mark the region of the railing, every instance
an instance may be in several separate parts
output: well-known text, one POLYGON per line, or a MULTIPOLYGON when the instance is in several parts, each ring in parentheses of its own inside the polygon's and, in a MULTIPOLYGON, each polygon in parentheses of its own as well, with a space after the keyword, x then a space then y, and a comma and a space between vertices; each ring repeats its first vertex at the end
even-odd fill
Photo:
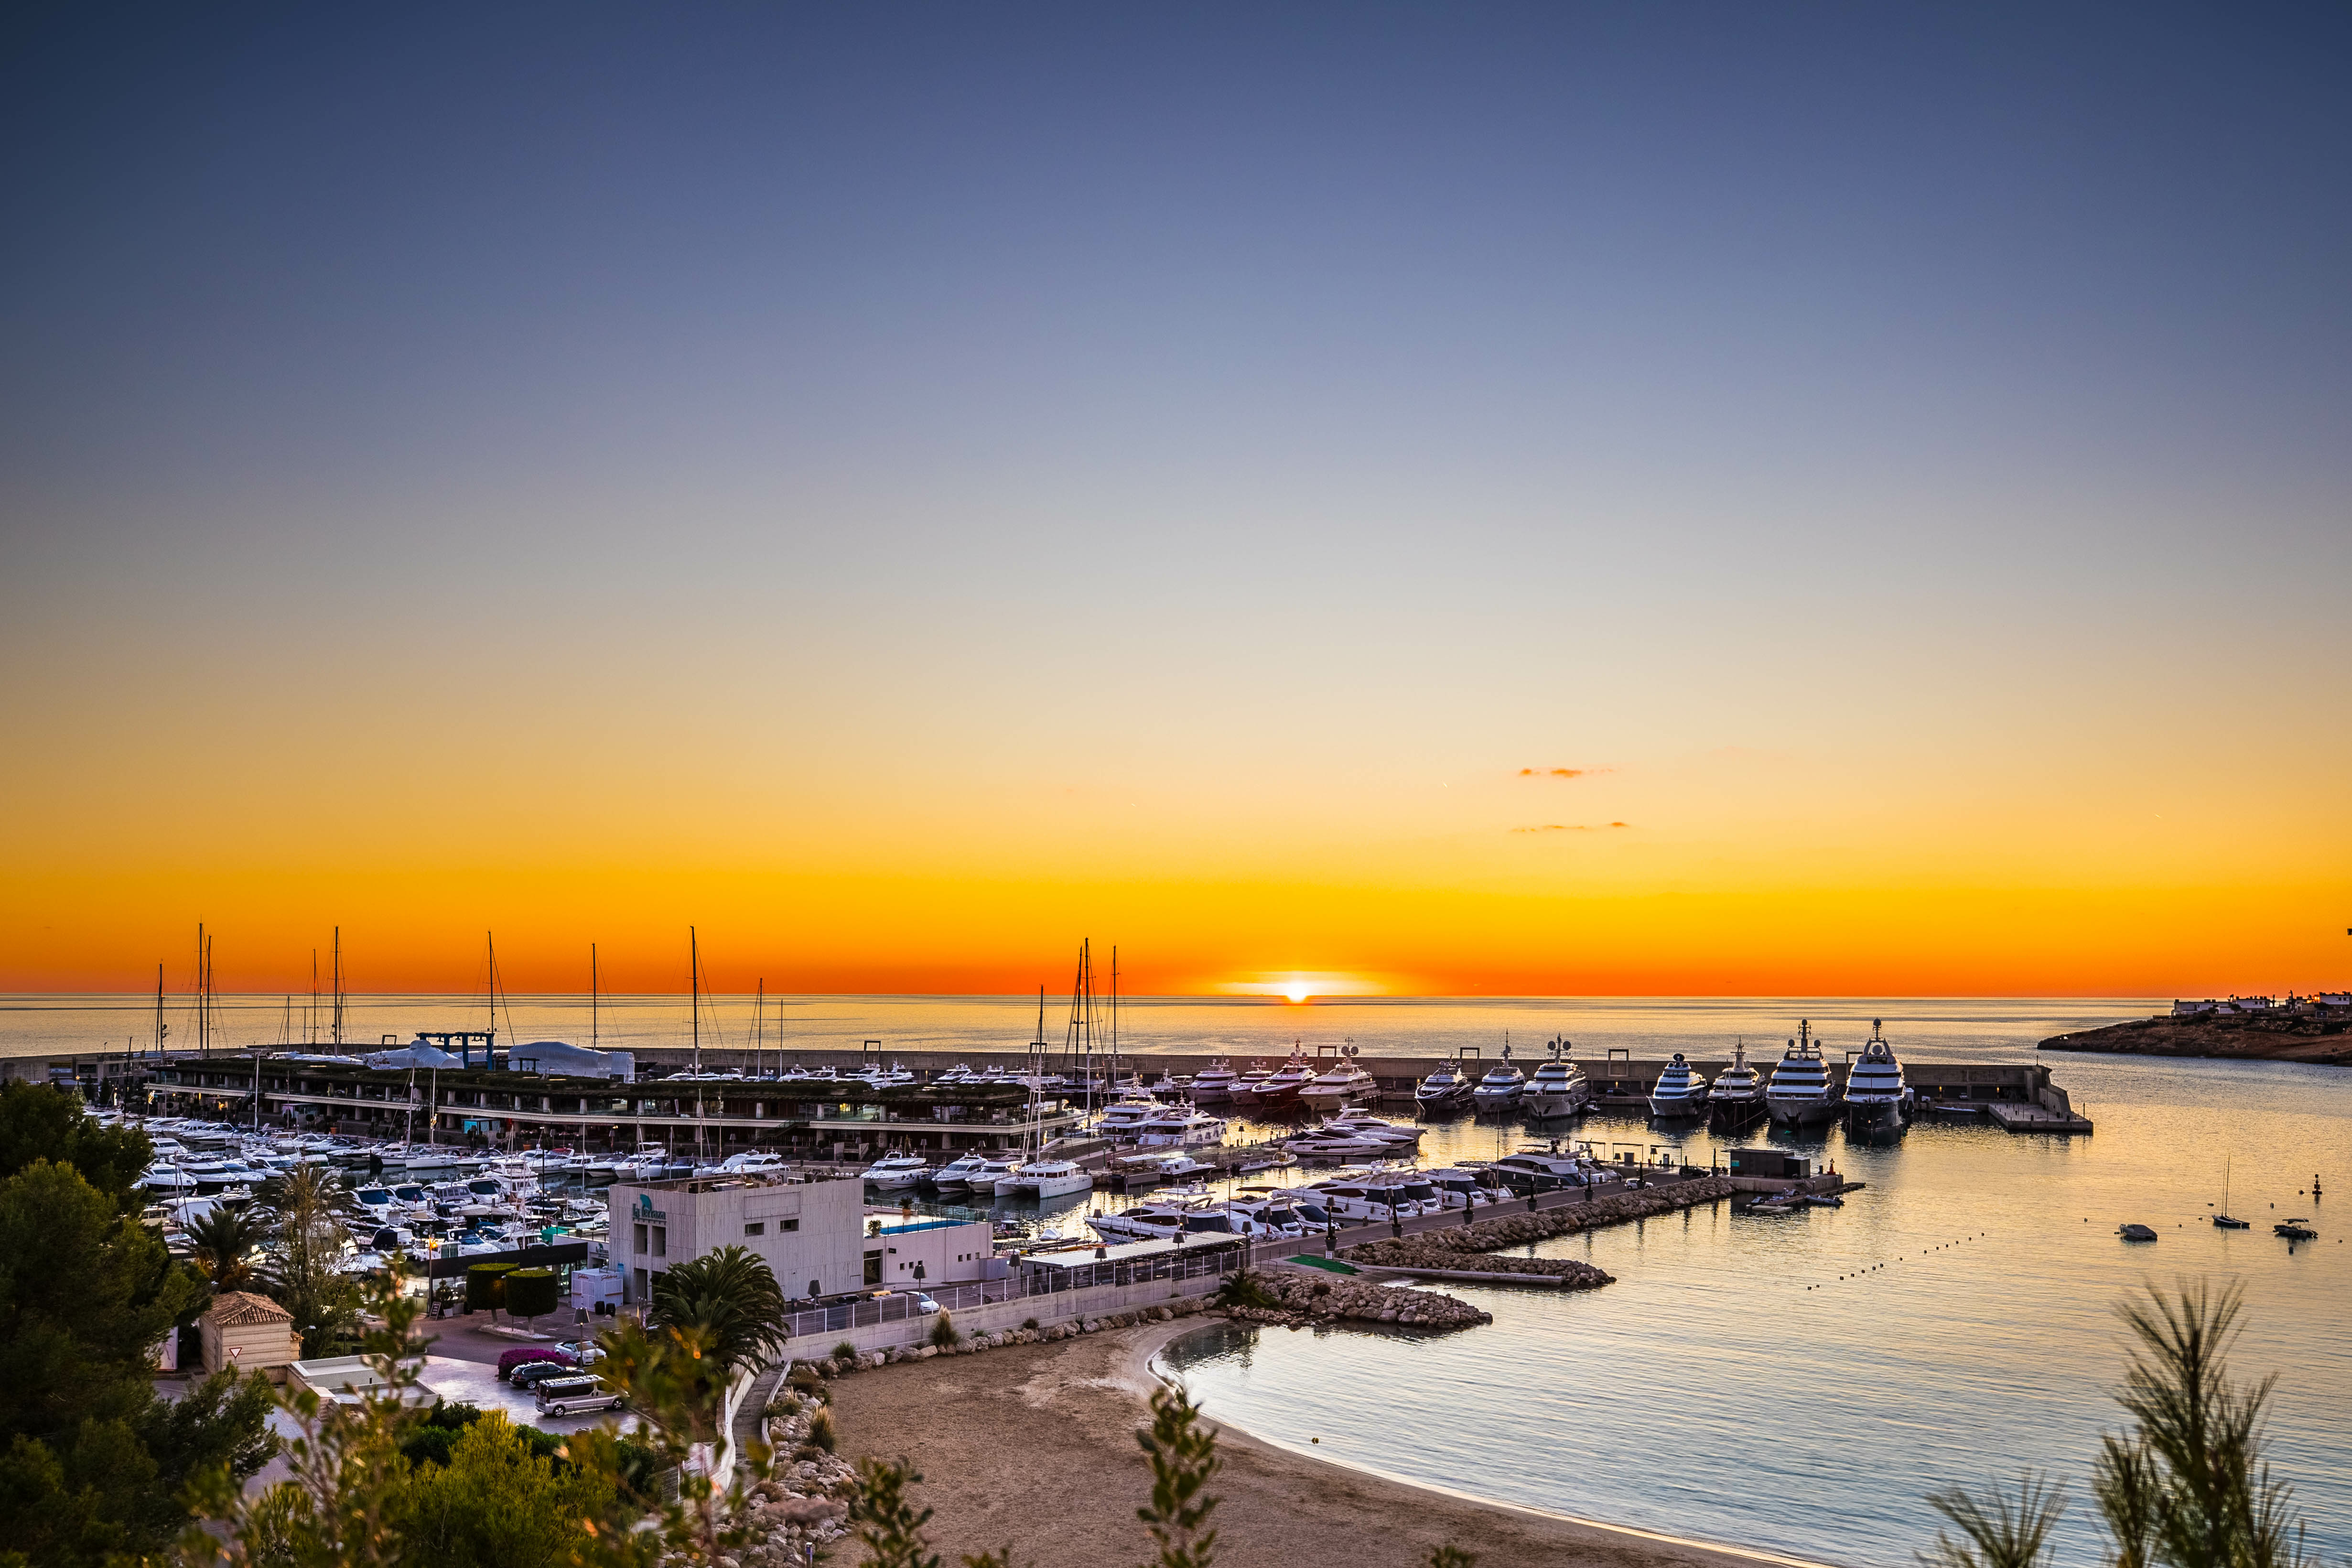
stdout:
MULTIPOLYGON (((1247 1268, 1247 1253, 1241 1247, 1215 1247, 1191 1253, 1087 1264, 1071 1268, 1035 1266, 1003 1279, 919 1287, 939 1308, 952 1312, 1097 1287, 1213 1278, 1247 1268)), ((797 1340, 906 1321, 922 1315, 912 1292, 896 1293, 787 1315, 788 1334, 797 1340)))

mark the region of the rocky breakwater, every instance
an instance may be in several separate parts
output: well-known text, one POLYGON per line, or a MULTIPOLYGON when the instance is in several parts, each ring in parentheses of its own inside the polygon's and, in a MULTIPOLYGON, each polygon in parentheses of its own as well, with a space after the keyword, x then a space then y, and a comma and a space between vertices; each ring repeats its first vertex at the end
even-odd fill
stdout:
POLYGON ((1709 1176, 1617 1194, 1609 1197, 1528 1213, 1508 1214, 1401 1239, 1374 1241, 1344 1249, 1343 1258, 1373 1266, 1474 1273, 1517 1274, 1561 1278, 1573 1289, 1595 1288, 1614 1281, 1599 1268, 1570 1259, 1506 1258, 1486 1256, 1506 1247, 1522 1246, 1588 1229, 1642 1219, 1729 1197, 1737 1191, 1729 1177, 1709 1176))
POLYGON ((1235 1304, 1225 1308, 1226 1315, 1237 1321, 1296 1327, 1321 1322, 1360 1321, 1430 1329, 1455 1329, 1492 1322, 1492 1315, 1455 1298, 1436 1292, 1380 1286, 1364 1279, 1277 1268, 1247 1276, 1259 1296, 1259 1304, 1235 1304))

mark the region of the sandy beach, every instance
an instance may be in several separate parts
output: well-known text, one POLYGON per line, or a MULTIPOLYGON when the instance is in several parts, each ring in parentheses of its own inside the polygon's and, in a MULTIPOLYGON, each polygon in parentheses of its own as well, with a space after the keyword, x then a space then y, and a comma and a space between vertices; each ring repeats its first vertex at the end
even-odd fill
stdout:
MULTIPOLYGON (((1143 1562, 1150 1542, 1134 1513, 1149 1494, 1149 1466, 1134 1437, 1155 1382, 1148 1363, 1164 1343, 1202 1324, 1192 1319, 856 1374, 835 1384, 834 1405, 844 1455, 908 1458, 927 1479, 917 1495, 935 1511, 930 1540, 946 1559, 1012 1544, 1016 1563, 1034 1561, 1037 1568, 1093 1568, 1143 1562)), ((1354 1568, 1416 1568, 1436 1545, 1453 1543, 1488 1565, 1584 1563, 1606 1568, 1748 1568, 1789 1558, 1716 1549, 1459 1497, 1309 1458, 1221 1426, 1220 1560, 1241 1568, 1297 1568, 1327 1563, 1354 1568)))

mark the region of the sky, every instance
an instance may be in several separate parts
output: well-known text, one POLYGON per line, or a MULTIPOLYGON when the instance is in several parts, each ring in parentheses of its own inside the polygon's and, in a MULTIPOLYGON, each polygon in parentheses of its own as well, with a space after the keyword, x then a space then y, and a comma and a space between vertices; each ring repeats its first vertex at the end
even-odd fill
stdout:
POLYGON ((692 925, 720 989, 997 993, 1064 983, 1077 939, 1118 944, 1130 988, 1463 994, 2193 994, 2352 984, 2352 14, 2330 5, 711 5, 57 8, 0 25, 0 990, 179 987, 202 920, 222 990, 295 986, 338 927, 356 986, 432 989, 477 980, 488 930, 513 989, 578 989, 594 942, 610 985, 683 990, 692 925))

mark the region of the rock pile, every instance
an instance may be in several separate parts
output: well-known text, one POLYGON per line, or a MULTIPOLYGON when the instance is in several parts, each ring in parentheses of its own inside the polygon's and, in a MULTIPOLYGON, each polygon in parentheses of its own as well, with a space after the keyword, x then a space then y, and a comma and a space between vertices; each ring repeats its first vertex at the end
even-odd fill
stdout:
POLYGON ((1293 1326, 1332 1321, 1372 1321, 1433 1329, 1452 1329, 1492 1322, 1492 1315, 1457 1299, 1438 1292, 1379 1286, 1361 1279, 1280 1268, 1250 1276, 1279 1304, 1274 1308, 1228 1308, 1226 1315, 1239 1321, 1293 1326))
POLYGON ((812 1420, 821 1403, 786 1393, 771 1405, 763 1423, 765 1438, 775 1453, 772 1473, 747 1489, 741 1505, 728 1523, 748 1531, 748 1539, 733 1550, 738 1568, 804 1568, 811 1544, 822 1548, 845 1535, 848 1499, 855 1489, 854 1470, 847 1461, 810 1444, 812 1420))
POLYGON ((1560 1279, 1567 1289, 1594 1289, 1614 1282, 1614 1278, 1592 1265, 1576 1259, 1507 1257, 1461 1249, 1452 1239, 1459 1231, 1447 1231, 1394 1240, 1381 1240, 1351 1247, 1344 1254, 1349 1259, 1381 1267, 1486 1275, 1560 1279))
MULTIPOLYGON (((1451 1254, 1479 1254, 1547 1239, 1587 1229, 1648 1217, 1731 1196, 1736 1190, 1729 1177, 1711 1176, 1614 1194, 1609 1197, 1528 1213, 1510 1214, 1407 1238, 1402 1245, 1409 1248, 1428 1242, 1451 1254)), ((1401 1245, 1391 1240, 1348 1247, 1342 1257, 1376 1264, 1389 1260, 1373 1253, 1401 1245)), ((1451 1264, 1397 1263, 1399 1267, 1451 1268, 1451 1264)), ((1473 1268, 1492 1268, 1499 1259, 1471 1264, 1473 1268)))

